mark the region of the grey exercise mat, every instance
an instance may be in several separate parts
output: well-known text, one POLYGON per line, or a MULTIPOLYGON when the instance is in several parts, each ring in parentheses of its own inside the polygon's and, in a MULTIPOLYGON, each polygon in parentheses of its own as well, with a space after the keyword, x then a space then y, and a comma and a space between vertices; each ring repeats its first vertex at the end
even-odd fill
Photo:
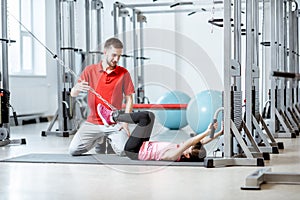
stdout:
POLYGON ((68 154, 45 154, 37 153, 35 154, 28 154, 10 158, 5 159, 0 161, 1 162, 13 162, 36 163, 53 163, 76 164, 96 164, 119 165, 132 165, 155 166, 203 166, 204 162, 181 162, 159 161, 148 161, 132 160, 127 157, 121 157, 116 155, 96 154, 90 154, 79 156, 72 156, 68 154))

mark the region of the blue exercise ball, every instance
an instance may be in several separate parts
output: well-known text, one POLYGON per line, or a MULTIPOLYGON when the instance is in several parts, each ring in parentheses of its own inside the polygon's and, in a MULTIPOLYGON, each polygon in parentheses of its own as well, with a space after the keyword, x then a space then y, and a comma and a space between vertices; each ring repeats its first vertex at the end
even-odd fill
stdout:
MULTIPOLYGON (((194 97, 191 100, 188 105, 187 110, 187 120, 189 125, 195 133, 199 134, 204 132, 208 127, 211 122, 212 124, 213 118, 215 113, 218 108, 222 107, 222 93, 221 91, 213 90, 206 90, 199 93, 194 97)), ((218 129, 215 131, 219 131, 221 127, 222 113, 220 113, 217 119, 219 124, 218 125, 218 129)))
MULTIPOLYGON (((164 109, 166 110, 160 110, 156 111, 156 115, 157 119, 163 126, 172 130, 177 130, 186 126, 187 126, 186 111, 187 110, 168 110, 164 109)), ((163 96, 158 99, 157 104, 188 104, 191 98, 185 93, 180 91, 172 91, 165 93, 163 96)))

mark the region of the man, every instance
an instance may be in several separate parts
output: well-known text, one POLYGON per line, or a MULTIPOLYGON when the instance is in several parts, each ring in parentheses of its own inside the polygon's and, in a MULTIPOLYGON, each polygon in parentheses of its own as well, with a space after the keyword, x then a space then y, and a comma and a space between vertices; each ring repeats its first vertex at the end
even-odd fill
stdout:
POLYGON ((115 153, 119 155, 123 155, 124 146, 130 133, 129 132, 128 123, 117 124, 112 126, 106 126, 97 113, 97 107, 99 104, 104 106, 109 109, 114 108, 120 110, 125 97, 126 106, 125 109, 125 113, 129 113, 132 112, 134 87, 129 72, 124 68, 117 65, 123 50, 123 44, 118 38, 110 38, 105 42, 104 49, 104 57, 99 63, 88 66, 84 69, 77 84, 71 89, 71 96, 74 97, 78 96, 80 92, 88 92, 88 105, 90 110, 90 114, 87 118, 86 122, 82 125, 74 136, 69 147, 69 151, 71 155, 80 155, 87 152, 96 146, 96 152, 102 150, 100 144, 104 142, 104 138, 107 137, 115 153), (104 100, 104 101, 97 97, 98 93, 104 100))

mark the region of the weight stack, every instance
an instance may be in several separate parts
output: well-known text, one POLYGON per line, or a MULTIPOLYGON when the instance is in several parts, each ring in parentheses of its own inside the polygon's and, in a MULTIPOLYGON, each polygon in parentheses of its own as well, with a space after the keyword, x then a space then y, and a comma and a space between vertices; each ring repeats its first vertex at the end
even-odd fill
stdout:
POLYGON ((260 120, 260 116, 259 105, 260 107, 259 100, 259 92, 254 88, 252 91, 252 113, 258 122, 260 120))
POLYGON ((231 91, 231 100, 232 98, 231 106, 232 110, 231 114, 231 118, 233 121, 238 130, 241 131, 242 129, 242 92, 240 91, 231 91))

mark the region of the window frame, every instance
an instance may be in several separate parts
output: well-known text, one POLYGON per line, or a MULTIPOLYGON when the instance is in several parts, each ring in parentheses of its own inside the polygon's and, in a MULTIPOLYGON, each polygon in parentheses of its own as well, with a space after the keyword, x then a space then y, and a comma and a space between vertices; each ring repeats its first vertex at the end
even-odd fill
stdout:
MULTIPOLYGON (((23 28, 21 24, 19 24, 17 29, 9 30, 12 31, 18 31, 19 37, 15 39, 18 41, 12 45, 19 45, 15 48, 19 53, 16 58, 14 56, 10 56, 9 63, 14 63, 10 59, 19 59, 18 60, 19 65, 18 68, 11 69, 12 65, 13 64, 9 64, 9 69, 10 67, 9 74, 11 76, 35 76, 39 77, 42 76, 46 76, 46 53, 42 55, 45 57, 41 61, 37 61, 38 57, 38 53, 39 49, 37 47, 37 42, 28 31, 23 28), (30 62, 26 67, 26 59, 23 52, 29 48, 31 49, 30 62), (26 38, 30 38, 30 44, 28 47, 25 43, 26 38), (37 67, 44 67, 44 70, 37 71, 37 67), (41 65, 41 62, 43 66, 37 66, 38 64, 41 65)), ((46 25, 42 26, 36 25, 37 23, 35 19, 35 12, 38 8, 35 9, 35 2, 39 1, 37 7, 42 3, 45 11, 46 1, 44 0, 41 3, 41 0, 27 0, 30 4, 30 9, 29 16, 30 26, 24 24, 25 27, 35 35, 34 31, 40 27, 43 29, 38 31, 44 35, 44 40, 46 40, 46 25)), ((15 0, 17 12, 19 16, 17 17, 13 16, 12 18, 16 18, 23 24, 22 20, 19 19, 25 16, 22 16, 22 0, 15 0)), ((46 12, 43 12, 44 16, 44 20, 46 20, 46 12)), ((18 23, 16 19, 12 19, 13 23, 18 23)), ((12 54, 14 50, 8 52, 12 54)))

